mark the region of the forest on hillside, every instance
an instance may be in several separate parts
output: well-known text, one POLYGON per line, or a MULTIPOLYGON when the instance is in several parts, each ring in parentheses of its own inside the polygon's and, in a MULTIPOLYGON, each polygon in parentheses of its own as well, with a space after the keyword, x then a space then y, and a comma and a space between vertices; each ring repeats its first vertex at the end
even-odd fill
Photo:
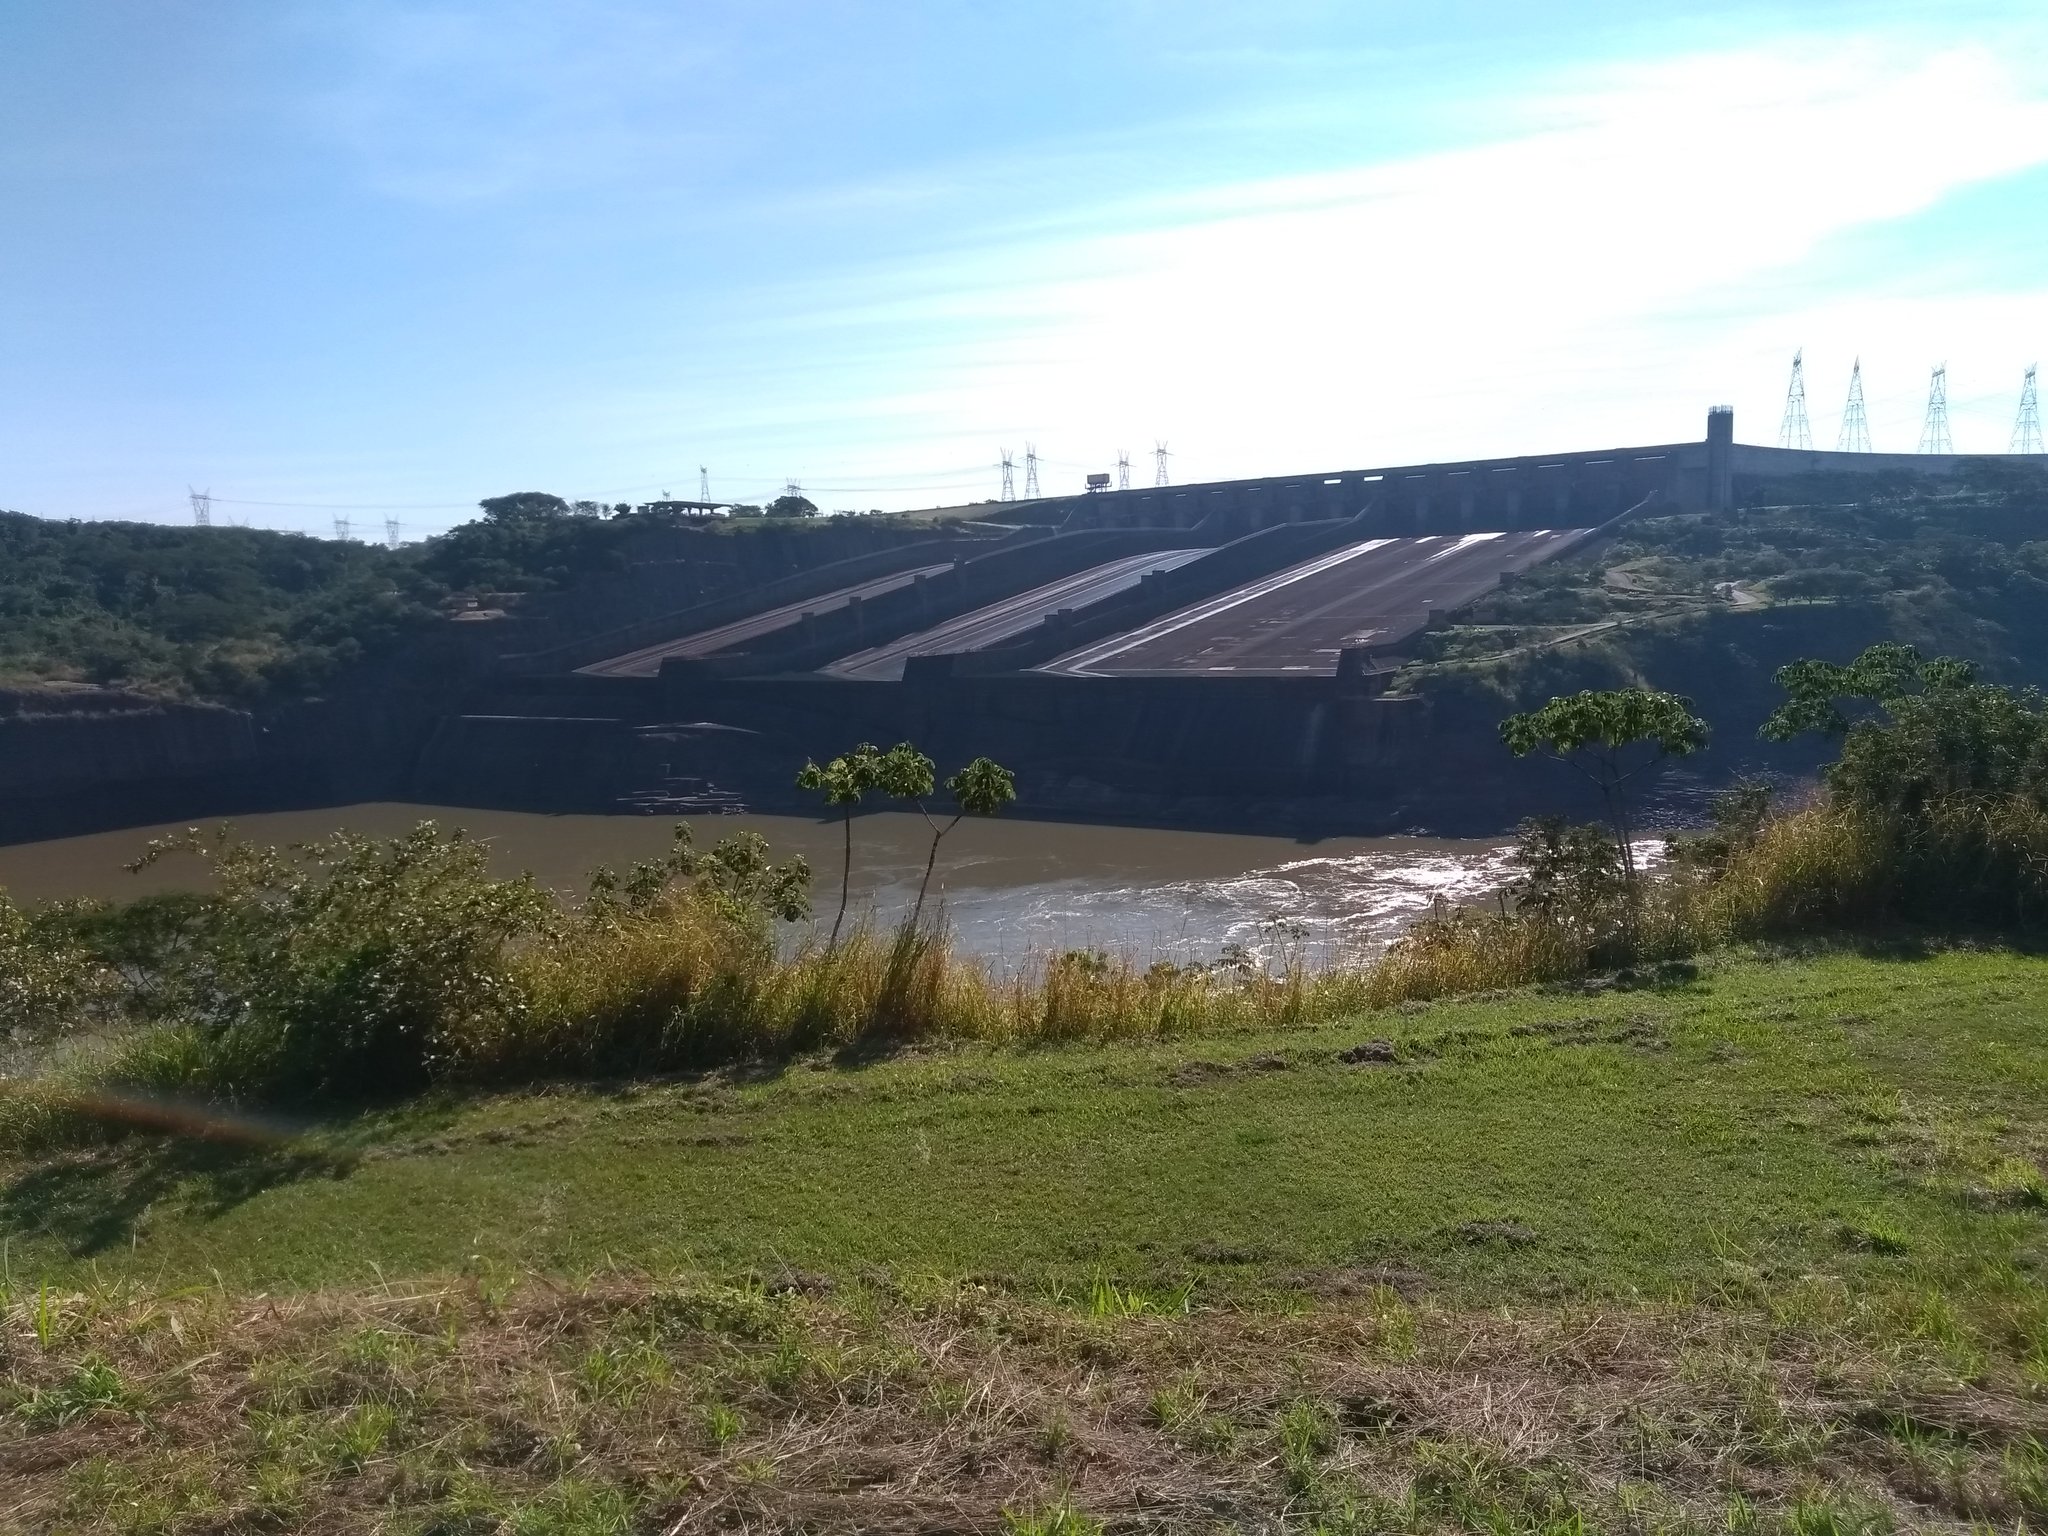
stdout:
MULTIPOLYGON (((1763 609, 1803 619, 1799 643, 1810 649, 1835 625, 1845 654, 1885 637, 1968 658, 2002 682, 2048 682, 2048 477, 1989 460, 1950 483, 1906 477, 1811 477, 1767 488, 1731 513, 1647 516, 1587 555, 1527 572, 1447 628, 1426 636, 1402 686, 1521 699, 1564 688, 1638 681, 1684 687, 1685 679, 1658 676, 1677 645, 1710 675, 1744 666, 1737 620, 1763 609)), ((309 696, 431 626, 466 596, 570 591, 622 571, 637 540, 678 520, 657 508, 609 516, 531 491, 484 501, 480 518, 423 543, 398 549, 258 530, 42 519, 0 511, 0 687, 70 681, 242 704, 309 696)), ((718 524, 714 536, 824 538, 842 518, 752 518, 718 524)))
MULTIPOLYGON (((201 528, 107 521, 55 521, 0 510, 0 687, 70 682, 119 687, 159 696, 248 704, 314 695, 357 666, 390 653, 469 595, 542 593, 573 588, 622 569, 634 540, 685 521, 658 508, 605 516, 550 495, 530 492, 485 500, 480 518, 416 545, 398 548, 247 528, 201 528)), ((754 518, 711 527, 734 538, 770 528, 799 538, 825 534, 838 519, 754 518)))
POLYGON ((1526 704, 1559 692, 1643 682, 1701 693, 1747 693, 1753 709, 1767 709, 1772 669, 1794 652, 1846 656, 1886 638, 1970 660, 1989 678, 2015 685, 2048 685, 2048 476, 1988 460, 1951 483, 1910 477, 1810 476, 1763 487, 1730 513, 1649 514, 1584 553, 1526 572, 1423 640, 1399 686, 1489 711, 1502 701, 1526 704))

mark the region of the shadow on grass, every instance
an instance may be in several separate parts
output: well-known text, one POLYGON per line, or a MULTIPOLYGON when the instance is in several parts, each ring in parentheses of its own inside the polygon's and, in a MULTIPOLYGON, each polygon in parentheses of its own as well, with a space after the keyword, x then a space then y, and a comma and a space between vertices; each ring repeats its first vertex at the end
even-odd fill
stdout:
POLYGON ((2032 958, 2048 956, 2048 930, 1992 928, 1940 929, 1925 926, 1900 924, 1870 930, 1821 932, 1756 940, 1748 946, 1750 952, 1767 961, 1808 960, 1841 955, 1876 961, 1912 964, 1929 961, 1955 952, 2006 952, 2032 958))
POLYGON ((112 1148, 62 1157, 21 1172, 0 1191, 0 1231, 11 1238, 50 1238, 61 1244, 73 1258, 88 1258, 135 1240, 152 1207, 166 1198, 177 1198, 183 1210, 208 1218, 219 1216, 264 1191, 311 1177, 344 1177, 354 1166, 353 1156, 300 1146, 261 1146, 179 1137, 129 1141, 112 1148))

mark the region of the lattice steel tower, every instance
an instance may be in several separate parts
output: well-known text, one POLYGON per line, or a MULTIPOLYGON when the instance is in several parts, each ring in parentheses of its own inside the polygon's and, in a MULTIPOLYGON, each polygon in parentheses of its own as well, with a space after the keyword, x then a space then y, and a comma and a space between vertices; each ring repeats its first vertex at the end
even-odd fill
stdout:
POLYGON ((1025 462, 1026 468, 1024 494, 1025 499, 1038 499, 1041 494, 1038 473, 1038 458, 1034 445, 1027 442, 1025 453, 1025 462))
POLYGON ((1117 462, 1117 490, 1126 490, 1130 489, 1130 476, 1131 462, 1127 451, 1119 450, 1117 462))
POLYGON ((2044 445, 2037 388, 2038 364, 2030 367, 2025 372, 2021 399, 2010 451, 2022 454, 2040 454, 2044 452, 2044 445))
POLYGON ((194 526, 209 527, 211 520, 211 503, 210 492, 194 490, 188 486, 188 490, 194 526))
POLYGON ((708 475, 708 468, 700 465, 699 501, 707 504, 711 501, 708 475))
POLYGON ((1155 465, 1155 487, 1166 487, 1169 483, 1168 466, 1169 450, 1165 441, 1157 441, 1154 449, 1155 465))
POLYGON ((1872 451, 1867 420, 1859 357, 1852 366, 1852 374, 1838 438, 1837 451, 1845 452, 1868 453, 1872 451))
POLYGON ((345 516, 338 516, 333 519, 334 537, 340 541, 349 541, 352 537, 352 527, 350 519, 345 516))
POLYGON ((1808 416, 1803 368, 1803 349, 1795 353, 1781 426, 1779 447, 1811 450, 1812 440, 1808 416))
POLYGON ((1000 453, 1001 486, 1000 501, 1011 502, 1015 500, 1014 463, 1011 451, 1004 447, 1000 453))
POLYGON ((402 531, 400 521, 393 519, 385 519, 386 546, 394 550, 400 547, 402 531))
POLYGON ((1929 402, 1918 451, 1924 454, 1953 454, 1953 446, 1949 428, 1946 381, 1946 364, 1933 368, 1931 377, 1929 402))

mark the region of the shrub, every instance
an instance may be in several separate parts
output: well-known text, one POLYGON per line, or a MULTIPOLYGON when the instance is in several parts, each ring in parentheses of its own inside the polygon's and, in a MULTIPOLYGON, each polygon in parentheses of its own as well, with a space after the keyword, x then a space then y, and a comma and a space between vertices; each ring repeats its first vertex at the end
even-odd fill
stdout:
POLYGON ((60 922, 34 920, 0 892, 0 1046, 20 1050, 45 1044, 53 1038, 76 1030, 97 1014, 115 992, 115 978, 63 930, 60 922))
POLYGON ((209 864, 218 890, 201 920, 202 941, 180 958, 169 978, 174 1009, 235 1073, 229 1081, 186 1085, 283 1099, 414 1091, 435 1074, 453 1040, 521 1009, 523 1001, 505 958, 510 942, 539 933, 552 911, 551 899, 527 877, 506 881, 489 878, 484 848, 459 831, 448 835, 426 822, 404 837, 378 841, 345 834, 287 850, 240 844, 226 830, 211 840, 193 832, 149 845, 141 865, 185 853, 209 864))

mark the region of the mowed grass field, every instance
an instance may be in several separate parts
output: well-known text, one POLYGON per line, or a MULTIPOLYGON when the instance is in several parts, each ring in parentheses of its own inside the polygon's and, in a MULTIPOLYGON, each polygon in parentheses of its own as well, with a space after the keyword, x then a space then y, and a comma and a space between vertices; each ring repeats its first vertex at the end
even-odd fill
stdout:
POLYGON ((1723 959, 1686 974, 1412 1007, 1321 1027, 1140 1045, 806 1059, 679 1080, 445 1099, 303 1127, 220 1125, 244 1140, 133 1140, 8 1168, 0 1208, 9 1296, 0 1529, 1329 1531, 2040 1529, 2048 1499, 2048 961, 2004 951, 1723 959))
POLYGON ((1392 1011, 1328 1027, 1140 1046, 940 1052, 854 1062, 824 1057, 679 1081, 460 1099, 307 1127, 277 1147, 141 1140, 11 1170, 0 1210, 14 1284, 129 1275, 172 1286, 219 1278, 238 1288, 344 1285, 493 1264, 569 1276, 614 1267, 983 1274, 1028 1287, 1095 1274, 1211 1281, 1385 1265, 1465 1297, 1666 1294, 1746 1254, 1785 1265, 1843 1267, 1871 1261, 1851 1233, 1881 1227, 1880 1265, 2032 1258, 2048 1232, 2023 1201, 2005 1209, 1970 1192, 2022 1181, 2048 1149, 2048 962, 2004 953, 1951 952, 1915 960, 1820 959, 1728 964, 1632 990, 1540 992, 1392 1011))

